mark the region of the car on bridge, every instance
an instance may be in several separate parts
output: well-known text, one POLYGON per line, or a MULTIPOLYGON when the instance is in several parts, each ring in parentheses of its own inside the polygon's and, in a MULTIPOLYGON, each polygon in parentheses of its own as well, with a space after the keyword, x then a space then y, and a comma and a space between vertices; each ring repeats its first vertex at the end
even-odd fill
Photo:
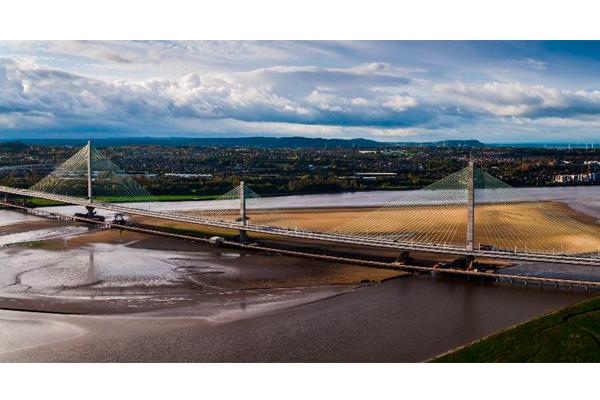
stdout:
POLYGON ((223 244, 224 242, 224 238, 219 236, 214 236, 210 238, 209 239, 209 243, 213 245, 219 246, 223 244))
POLYGON ((122 225, 126 225, 126 221, 122 213, 116 213, 114 216, 112 224, 122 225))

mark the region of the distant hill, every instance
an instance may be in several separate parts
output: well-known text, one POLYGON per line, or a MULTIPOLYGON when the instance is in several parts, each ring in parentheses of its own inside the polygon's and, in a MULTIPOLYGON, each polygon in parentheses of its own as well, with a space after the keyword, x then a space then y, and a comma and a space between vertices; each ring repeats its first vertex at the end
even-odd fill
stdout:
MULTIPOLYGON (((482 147, 486 145, 476 140, 453 140, 434 142, 380 142, 368 139, 359 138, 355 139, 333 139, 298 137, 241 137, 219 138, 195 138, 173 137, 125 137, 121 138, 102 138, 93 140, 95 145, 100 147, 113 146, 142 145, 150 145, 181 146, 185 145, 206 146, 237 147, 291 148, 329 148, 344 147, 371 148, 397 146, 482 147)), ((29 144, 52 145, 70 145, 77 146, 82 145, 87 141, 84 139, 22 139, 17 142, 29 144)))
POLYGON ((477 140, 448 140, 445 141, 432 142, 431 145, 439 147, 465 147, 478 148, 485 147, 487 145, 477 140))
POLYGON ((338 147, 381 147, 389 144, 361 138, 355 139, 331 139, 317 138, 295 137, 245 137, 240 138, 204 138, 188 139, 187 143, 191 144, 209 146, 238 147, 256 147, 279 148, 315 148, 338 147))

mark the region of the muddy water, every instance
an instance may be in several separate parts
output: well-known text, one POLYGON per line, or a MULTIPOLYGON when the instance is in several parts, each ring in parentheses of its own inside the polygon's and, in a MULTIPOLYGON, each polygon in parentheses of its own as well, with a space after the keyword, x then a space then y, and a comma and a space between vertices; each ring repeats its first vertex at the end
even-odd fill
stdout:
MULTIPOLYGON (((299 195, 263 198, 250 204, 250 208, 306 208, 343 207, 376 207, 410 198, 416 201, 419 197, 419 191, 372 191, 370 192, 353 192, 333 194, 305 195, 299 195)), ((545 201, 550 200, 564 202, 576 210, 595 217, 600 221, 600 186, 581 187, 525 188, 512 189, 511 193, 520 198, 527 198, 545 201)), ((209 209, 223 207, 223 202, 209 201, 181 201, 179 202, 159 202, 127 203, 132 207, 157 211, 166 211, 196 209, 209 209)), ((81 211, 81 207, 71 206, 52 208, 69 214, 81 211)), ((112 214, 103 210, 101 214, 110 215, 112 214)))
MULTIPOLYGON (((281 304, 309 302, 323 297, 353 289, 357 283, 336 277, 336 269, 357 275, 356 282, 373 275, 370 271, 355 267, 328 265, 317 262, 309 266, 302 260, 285 257, 266 257, 262 254, 233 252, 180 241, 163 239, 154 247, 155 237, 146 237, 141 240, 133 240, 126 243, 91 243, 58 249, 46 249, 42 246, 29 247, 23 244, 0 249, 0 308, 88 314, 126 313, 195 306, 197 315, 219 319, 223 311, 236 310, 238 304, 245 303, 249 314, 266 303, 281 304)), ((386 276, 393 276, 392 272, 385 272, 386 276)))
POLYGON ((0 227, 26 222, 33 221, 39 221, 40 218, 26 214, 22 213, 15 212, 10 210, 0 209, 0 227))
MULTIPOLYGON (((345 266, 309 260, 217 249, 186 242, 149 237, 126 236, 104 241, 85 240, 69 246, 69 237, 60 239, 61 248, 55 248, 56 239, 47 241, 51 246, 14 243, 0 249, 0 308, 40 310, 47 313, 0 310, 0 361, 401 361, 420 361, 511 325, 525 321, 540 314, 588 298, 586 292, 518 287, 469 281, 434 278, 428 275, 402 277, 376 285, 353 285, 341 278, 351 275, 360 282, 360 273, 345 266), (89 315, 63 315, 66 311, 89 315)), ((11 235, 27 232, 27 222, 20 221, 21 229, 12 228, 11 235)))
MULTIPOLYGON (((308 303, 289 303, 286 307, 268 310, 248 316, 232 315, 224 319, 207 318, 197 314, 195 306, 175 310, 120 316, 75 316, 44 314, 33 314, 37 320, 63 323, 81 330, 83 334, 50 344, 39 344, 27 349, 0 353, 0 361, 137 361, 252 362, 256 361, 319 362, 404 362, 421 361, 540 314, 585 299, 586 294, 563 291, 528 289, 458 281, 446 281, 414 276, 396 279, 377 286, 364 287, 341 295, 330 295, 308 303)), ((0 311, 0 318, 15 318, 14 312, 0 311)), ((240 302, 238 313, 244 313, 244 306, 240 302)))

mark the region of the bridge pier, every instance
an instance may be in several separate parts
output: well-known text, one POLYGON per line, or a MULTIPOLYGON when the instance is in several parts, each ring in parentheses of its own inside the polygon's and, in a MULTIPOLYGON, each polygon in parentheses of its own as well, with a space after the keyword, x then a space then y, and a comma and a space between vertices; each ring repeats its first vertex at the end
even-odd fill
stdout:
POLYGON ((92 145, 91 140, 88 140, 87 149, 87 193, 88 200, 91 204, 93 201, 93 188, 92 184, 93 180, 92 177, 93 173, 92 168, 92 145))
POLYGON ((467 271, 471 271, 474 270, 475 258, 473 255, 469 255, 465 256, 465 266, 467 271))
POLYGON ((403 251, 400 253, 399 260, 399 261, 405 264, 409 264, 413 261, 412 260, 410 256, 410 252, 408 251, 403 251))
POLYGON ((475 215, 474 211, 475 203, 475 194, 474 171, 474 165, 473 161, 469 161, 468 168, 467 193, 467 231, 466 246, 466 250, 470 251, 474 251, 475 215))
POLYGON ((87 216, 91 218, 92 217, 95 215, 95 207, 93 206, 85 206, 85 207, 87 211, 87 216))
MULTIPOLYGON (((245 191, 245 186, 244 181, 241 181, 239 189, 240 207, 240 219, 242 226, 246 226, 247 224, 246 208, 245 191)), ((239 231, 240 243, 244 243, 248 241, 248 237, 246 229, 240 229, 239 231)))

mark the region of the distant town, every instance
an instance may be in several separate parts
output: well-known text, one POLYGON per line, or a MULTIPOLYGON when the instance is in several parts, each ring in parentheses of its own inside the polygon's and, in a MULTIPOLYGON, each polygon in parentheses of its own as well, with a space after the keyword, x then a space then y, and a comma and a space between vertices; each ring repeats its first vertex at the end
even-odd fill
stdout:
MULTIPOLYGON (((472 158, 479 167, 514 186, 594 185, 600 183, 600 148, 591 146, 572 148, 540 147, 510 147, 488 146, 476 141, 458 141, 421 144, 388 144, 363 140, 329 142, 318 139, 294 138, 294 140, 229 141, 227 145, 218 146, 190 142, 168 143, 121 143, 111 146, 102 141, 95 143, 106 155, 123 168, 124 172, 139 178, 153 195, 187 195, 201 197, 224 193, 243 178, 260 195, 276 195, 292 193, 313 193, 374 190, 397 190, 421 188, 463 167, 472 158)), ((72 155, 80 143, 36 143, 0 142, 0 179, 11 186, 28 187, 72 155)))

